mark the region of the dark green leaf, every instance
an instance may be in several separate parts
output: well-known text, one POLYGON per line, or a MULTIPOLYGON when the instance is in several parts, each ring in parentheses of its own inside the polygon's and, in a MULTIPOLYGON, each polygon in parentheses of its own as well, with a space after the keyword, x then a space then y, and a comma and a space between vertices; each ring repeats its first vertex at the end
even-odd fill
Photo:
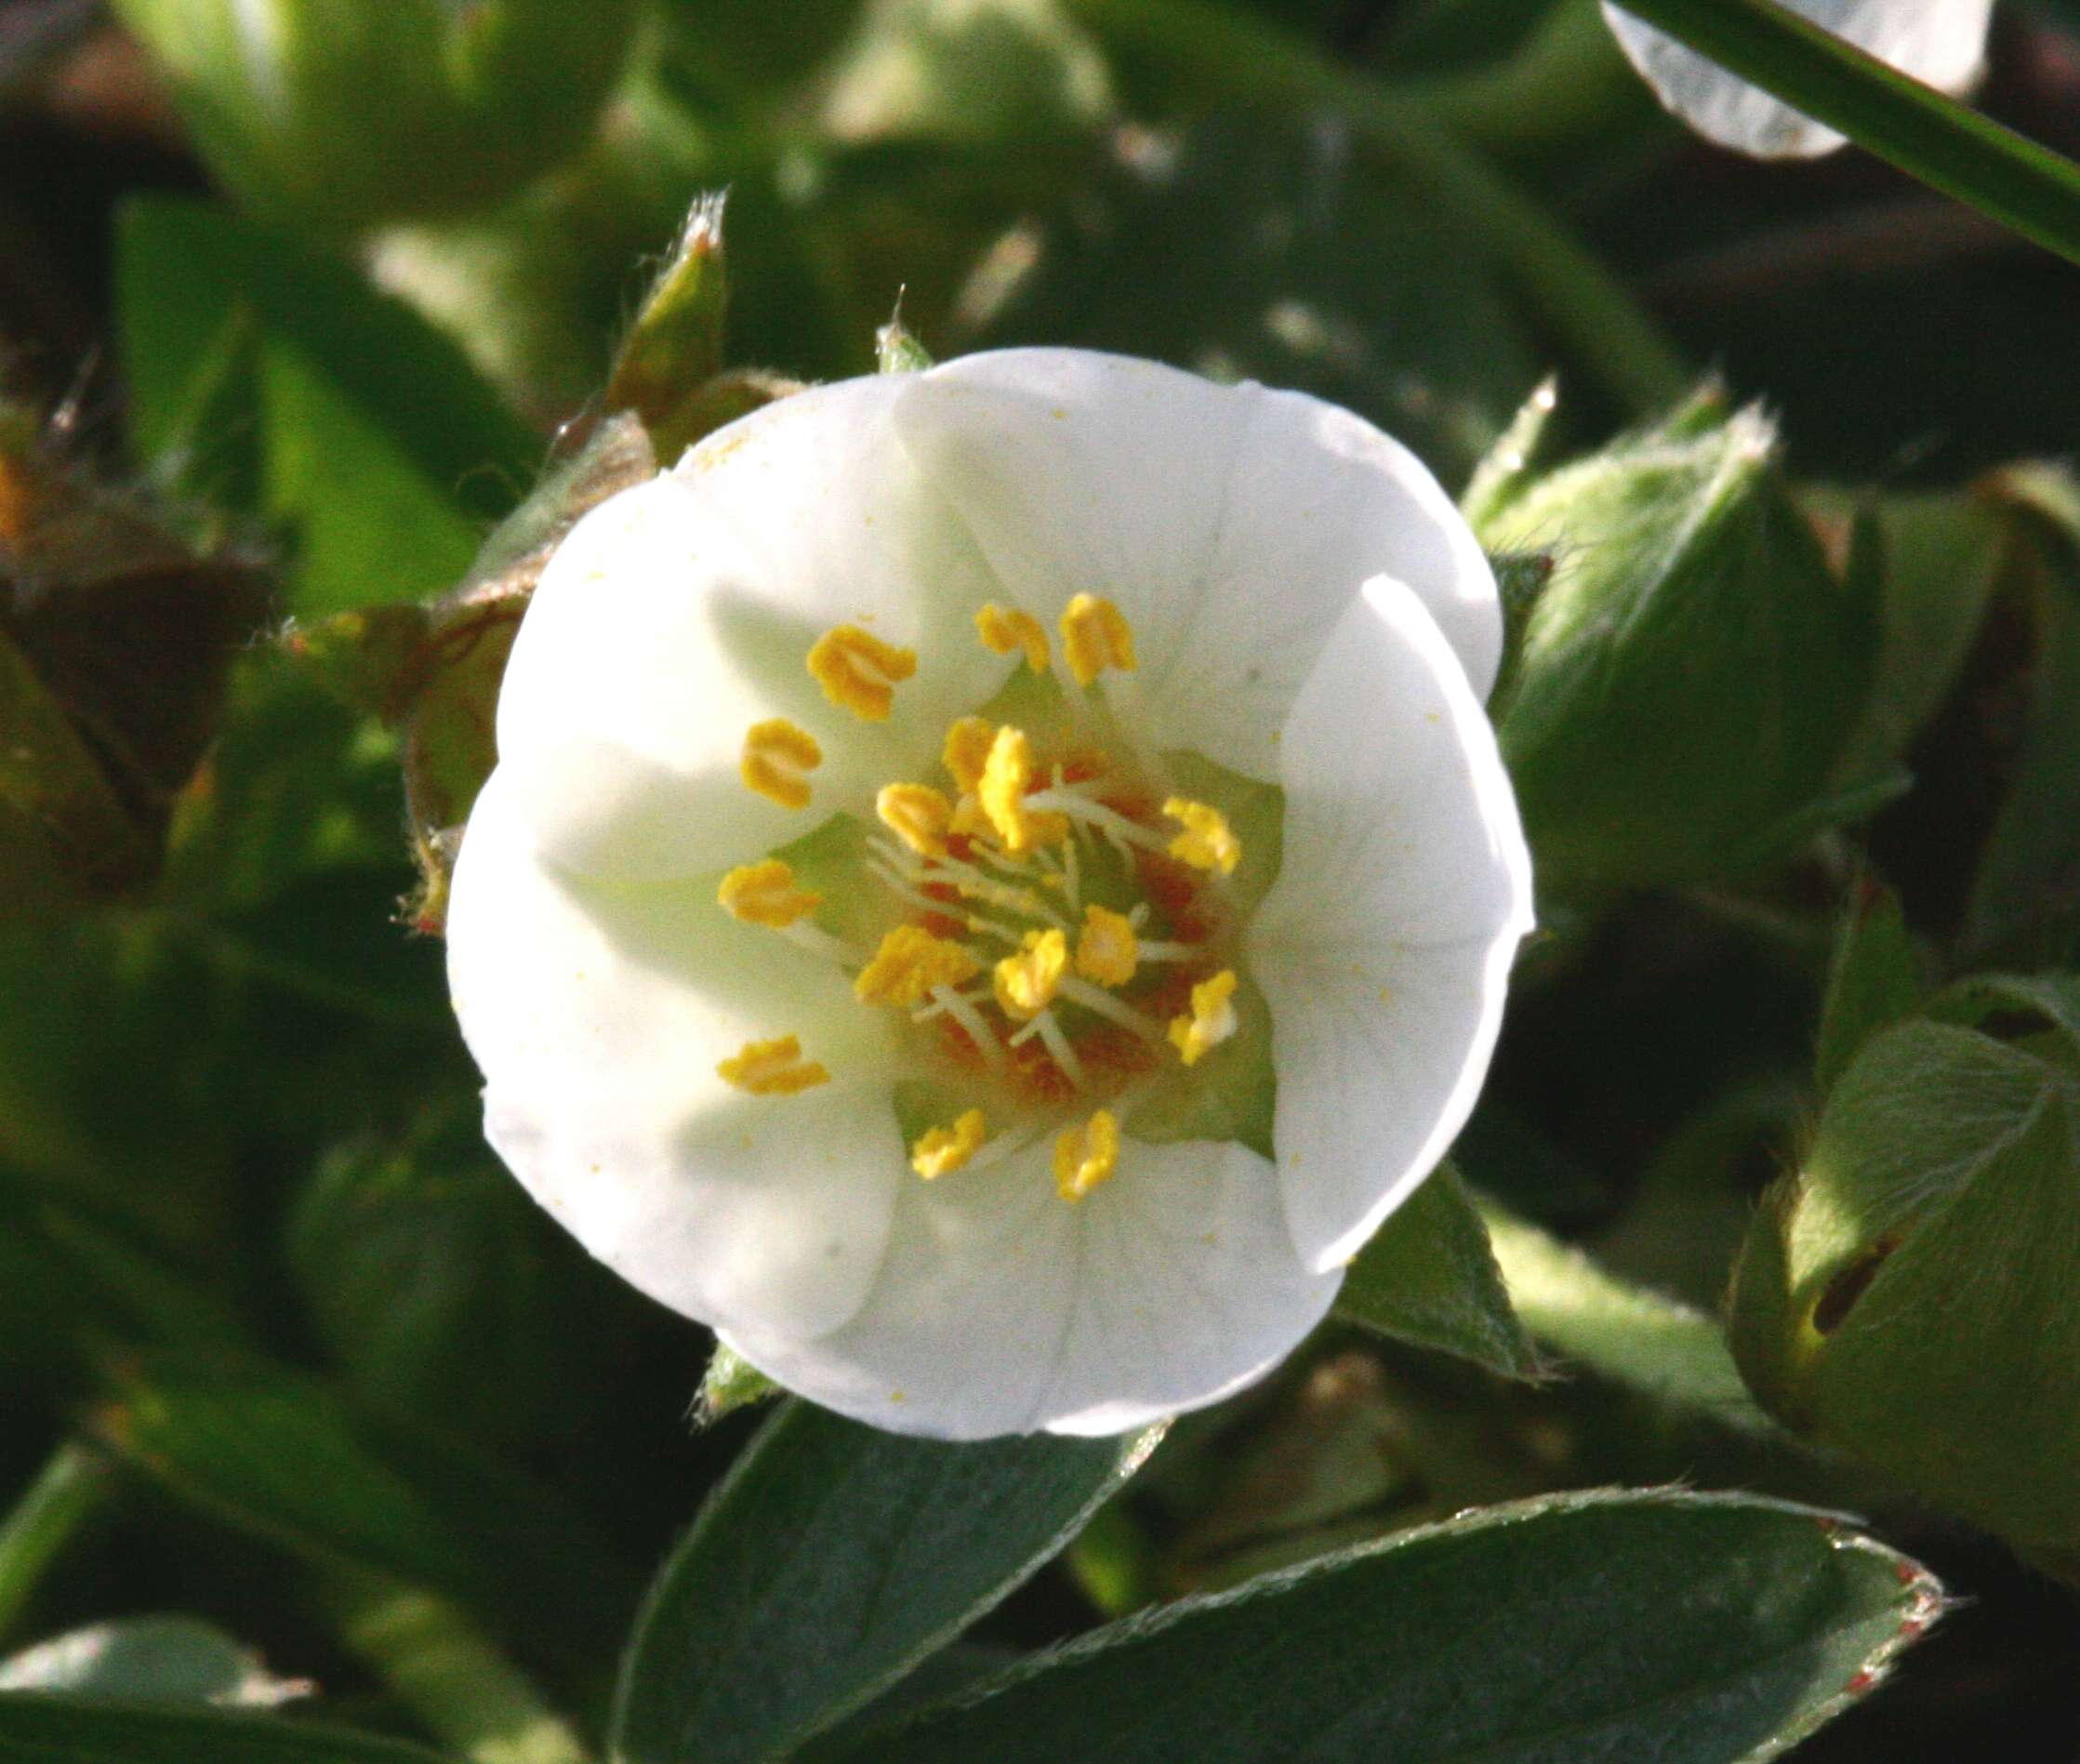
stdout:
POLYGON ((564 1659, 588 1660, 625 1624, 633 1591, 619 1562, 560 1499, 517 1472, 430 1431, 353 1409, 324 1385, 260 1363, 157 1355, 125 1373, 118 1396, 94 1414, 94 1432, 129 1462, 203 1508, 312 1561, 372 1570, 454 1598, 516 1644, 564 1659))
POLYGON ((818 1760, 901 1758, 908 1764, 1173 1758, 1211 1764, 1298 1760, 1477 1758, 1496 1764, 1582 1764, 1582 1760, 1653 1758, 1661 1764, 1717 1764, 1769 1756, 1812 1731, 1871 1686, 1888 1660, 1939 1613, 1940 1589, 1917 1566, 1809 1510, 1752 1499, 1691 1494, 1597 1492, 1490 1509, 1114 1625, 1012 1673, 978 1700, 942 1705, 848 1751, 816 1749, 818 1760))
POLYGON ((774 1416, 714 1496, 659 1575, 625 1665, 614 1728, 614 1757, 628 1764, 711 1764, 777 1757, 884 1690, 1039 1570, 1140 1465, 1157 1438, 1090 1440, 1038 1436, 960 1446, 877 1431, 798 1402, 774 1416))
POLYGON ((1537 1372, 1538 1357, 1513 1309, 1483 1224, 1454 1168, 1442 1165, 1396 1211, 1350 1266, 1336 1306, 1339 1317, 1385 1334, 1463 1357, 1505 1376, 1525 1377, 1537 1372))
POLYGON ((360 1392, 383 1408, 413 1412, 450 1427, 521 1441, 572 1438, 597 1417, 597 1370, 611 1352, 600 1319, 616 1315, 614 1284, 534 1205, 483 1148, 477 1110, 432 1121, 403 1146, 355 1145, 339 1148, 323 1163, 295 1209, 289 1227, 289 1257, 322 1337, 360 1392))
POLYGON ((0 1764, 439 1764, 443 1755, 414 1745, 336 1728, 246 1715, 112 1708, 99 1702, 37 1694, 0 1695, 0 1764))

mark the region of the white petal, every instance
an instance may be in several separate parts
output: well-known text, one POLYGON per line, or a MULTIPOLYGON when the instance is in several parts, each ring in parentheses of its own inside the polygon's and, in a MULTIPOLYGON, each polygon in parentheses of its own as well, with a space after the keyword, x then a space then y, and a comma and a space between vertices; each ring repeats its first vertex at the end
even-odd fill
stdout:
POLYGON ((486 1136, 524 1186, 592 1253, 662 1304, 709 1321, 754 1317, 770 1325, 811 1332, 837 1326, 859 1306, 880 1267, 896 1187, 908 1171, 890 1097, 894 1068, 886 1014, 858 1008, 842 973, 769 933, 737 923, 714 906, 714 882, 629 885, 576 877, 542 864, 501 769, 479 796, 454 879, 448 930, 450 986, 466 1039, 486 1080, 486 1136), (746 1043, 788 1031, 830 1069, 834 1081, 792 1096, 749 1096, 724 1084, 714 1067, 746 1043))
POLYGON ((1009 669, 974 641, 973 611, 998 591, 957 518, 911 467, 890 426, 894 377, 848 381, 790 396, 708 438, 672 473, 619 494, 581 520, 552 560, 524 617, 502 687, 497 721, 500 758, 548 853, 563 867, 629 879, 684 875, 742 860, 806 831, 829 806, 868 807, 874 788, 893 778, 932 775, 947 722, 988 696, 1009 669), (815 638, 845 622, 920 654, 919 675, 898 688, 894 717, 870 724, 828 701, 804 665, 815 638), (810 730, 824 749, 808 816, 783 808, 745 789, 737 776, 744 734, 753 723, 784 715, 810 730))
MULTIPOLYGON (((1846 138, 1748 84, 1605 0, 1604 13, 1623 49, 1665 107, 1708 139, 1735 151, 1764 158, 1812 157, 1843 146, 1846 138)), ((1890 65, 1947 93, 1960 93, 1975 81, 1982 63, 1993 0, 1783 0, 1787 7, 1890 65)))
POLYGON ((1295 1258, 1280 1211, 1276 1176, 1265 1161, 1236 1144, 1123 1145, 1118 1174, 1074 1206, 1056 1197, 1045 1142, 989 1168, 908 1185, 899 1200, 886 1263, 872 1294, 846 1326, 813 1341, 768 1328, 728 1331, 730 1344, 779 1382, 820 1403, 883 1427, 958 1439, 1039 1429, 1093 1434, 1119 1432, 1217 1399, 1268 1372, 1321 1319, 1340 1285, 1340 1273, 1309 1274, 1295 1258))
POLYGON ((1332 636, 1320 667, 1303 690, 1280 742, 1286 799, 1283 868, 1248 937, 1246 957, 1271 1006, 1278 1089, 1274 1131, 1287 1218, 1303 1259, 1318 1269, 1345 1262, 1445 1153, 1470 1112, 1494 1047, 1511 961, 1532 919, 1530 860, 1491 729, 1434 624, 1406 588, 1384 579, 1371 584, 1332 636))
POLYGON ((1276 771, 1272 737, 1336 621, 1365 578, 1385 571, 1413 587, 1445 631, 1482 698, 1492 683, 1502 643, 1496 587, 1477 541, 1429 472, 1405 448, 1348 412, 1300 393, 1218 384, 1156 364, 1080 351, 1036 349, 968 355, 914 379, 894 415, 901 437, 965 518, 1004 588, 1052 630, 1069 596, 1084 590, 1115 600, 1134 628, 1140 666, 1135 684, 1161 746, 1184 746, 1262 778, 1276 771))

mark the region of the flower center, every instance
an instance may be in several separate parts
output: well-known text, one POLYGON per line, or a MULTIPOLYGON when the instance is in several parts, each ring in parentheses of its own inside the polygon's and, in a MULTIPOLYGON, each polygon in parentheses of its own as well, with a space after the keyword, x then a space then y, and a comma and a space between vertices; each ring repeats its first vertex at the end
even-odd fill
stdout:
MULTIPOLYGON (((996 1161, 1052 1131, 1057 1192, 1073 1202, 1116 1174, 1122 1160, 1120 1113, 1163 1090, 1204 1081, 1199 1064, 1237 1037, 1240 908, 1234 881, 1245 851, 1227 807, 1180 789, 1170 765, 1133 741, 1133 631, 1111 602, 1081 593, 1067 603, 1059 624, 1071 688, 1053 680, 1049 637, 1031 614, 987 605, 976 616, 977 637, 994 654, 1020 657, 1019 672, 983 713, 959 717, 943 732, 939 779, 891 778, 874 796, 875 826, 841 813, 816 833, 728 872, 717 898, 737 919, 769 928, 845 968, 861 1008, 899 1012, 923 1081, 896 1087, 913 1168, 926 1180, 996 1161)), ((865 721, 882 722, 895 712, 897 689, 916 673, 917 657, 848 625, 820 636, 805 661, 831 702, 865 721)), ((745 786, 793 810, 807 807, 823 749, 806 730, 779 719, 748 730, 741 770, 745 786)), ((789 1034, 738 1050, 716 1068, 724 1080, 756 1095, 787 1096, 831 1077, 789 1034)))

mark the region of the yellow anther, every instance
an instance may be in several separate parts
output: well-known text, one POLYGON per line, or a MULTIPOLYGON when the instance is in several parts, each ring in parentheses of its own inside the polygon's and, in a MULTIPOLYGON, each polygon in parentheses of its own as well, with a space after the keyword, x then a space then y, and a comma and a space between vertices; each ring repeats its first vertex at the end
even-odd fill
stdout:
POLYGON ((740 763, 740 778, 748 788, 787 808, 797 809, 806 806, 811 799, 811 786, 802 775, 819 765, 823 757, 817 741, 805 730, 785 719, 775 719, 755 723, 746 734, 740 763))
POLYGON ((911 1148, 911 1166, 921 1177, 931 1180, 963 1167, 987 1139, 986 1118, 982 1110, 972 1108, 960 1115, 951 1128, 936 1127, 924 1133, 911 1148))
POLYGON ((1046 632, 1035 617, 1022 610, 1003 608, 992 603, 983 606, 974 617, 979 639, 993 653, 1005 656, 1022 648, 1027 666, 1038 675, 1049 672, 1052 657, 1046 632))
POLYGON ((1164 802, 1162 814, 1181 823, 1185 829, 1170 842, 1169 855, 1201 871, 1218 869, 1223 876, 1232 874, 1243 855, 1241 842, 1230 829, 1225 816, 1210 805, 1174 796, 1164 802))
POLYGON ((1132 628, 1116 604, 1107 599, 1081 592, 1070 601, 1060 618, 1067 665, 1080 684, 1088 686, 1107 666, 1128 672, 1137 668, 1132 628))
POLYGON ((734 1087, 755 1095, 790 1095, 829 1081, 829 1072, 821 1063, 804 1059, 798 1037, 790 1033, 775 1039, 747 1042, 736 1054, 719 1063, 716 1073, 734 1087))
POLYGON ((807 669, 830 700, 868 721, 884 721, 892 712, 894 685, 914 676, 917 667, 916 652, 892 645, 855 626, 845 625, 828 631, 816 641, 807 656, 807 669))
POLYGON ((948 726, 943 751, 943 763, 962 792, 974 792, 980 784, 996 735, 996 727, 986 720, 975 716, 963 716, 948 726))
POLYGON ((1030 1020, 1049 1006, 1057 994, 1069 962, 1066 934, 1058 929, 1027 932, 1020 953, 1006 957, 995 963, 993 988, 996 1000, 1006 1015, 1021 1021, 1030 1020))
POLYGON ((1232 1001, 1239 980, 1233 970, 1225 970, 1192 988, 1190 1015, 1174 1017, 1169 1025, 1169 1037, 1187 1067, 1195 1065, 1206 1053, 1237 1033, 1238 1022, 1232 1001))
POLYGON ((963 945, 933 935, 916 925, 901 925, 888 933, 855 982, 855 996, 862 1002, 912 1006, 922 1002, 935 986, 960 986, 980 973, 982 964, 963 945))
POLYGON ((929 858, 945 855, 947 835, 954 816, 954 805, 942 792, 924 785, 894 782, 881 789, 875 804, 880 819, 913 851, 929 858))
POLYGON ((1133 923, 1126 916, 1093 903, 1085 907, 1085 922, 1080 934, 1075 961, 1076 972, 1082 977, 1106 987, 1121 987, 1133 980, 1138 962, 1138 941, 1133 923))
POLYGON ((1032 783, 1034 767, 1029 739, 1020 729, 1007 725, 996 731, 977 789, 980 806, 1006 850, 1018 855, 1036 844, 1054 842, 1068 836, 1069 825, 1065 814, 1028 811, 1024 800, 1032 783))
POLYGON ((1053 1162, 1058 1195, 1066 1201, 1078 1201, 1114 1174, 1118 1167, 1119 1143, 1117 1121, 1109 1110, 1100 1109, 1082 1126, 1070 1128, 1059 1135, 1055 1143, 1053 1162))
POLYGON ((812 912, 821 901, 822 895, 798 886, 792 869, 781 859, 769 858, 730 870, 718 890, 718 903, 737 920, 762 926, 781 929, 812 912))

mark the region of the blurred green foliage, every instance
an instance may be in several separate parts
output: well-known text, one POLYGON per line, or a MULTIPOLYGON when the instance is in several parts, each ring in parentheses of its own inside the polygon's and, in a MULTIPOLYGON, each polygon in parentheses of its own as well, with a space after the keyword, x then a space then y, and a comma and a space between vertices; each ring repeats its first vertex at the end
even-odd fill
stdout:
MULTIPOLYGON (((1191 1756, 1282 1757, 1337 1708, 1390 1749, 1500 1743, 1445 1707, 1506 1712, 1539 1755, 1565 1678, 1575 1735, 1702 1763, 1800 1736, 1861 1696, 1931 1613, 1909 1562, 1760 1499, 1552 1501, 1555 1491, 1673 1480, 1857 1509, 1973 1599, 1891 1694, 1853 1711, 1801 1757, 1955 1757, 2000 1722, 2070 1757, 2080 1612, 2013 1558, 2073 1577, 2073 982, 2080 935, 2080 488, 2047 458, 2073 451, 2076 275, 1854 155, 1793 172, 1742 165, 1688 141, 1636 86, 1586 0, 1165 0, 1203 32, 1167 40, 1126 0, 625 0, 583 8, 516 0, 121 0, 126 35, 57 0, 0 56, 0 1758, 691 1758, 816 1741, 820 1756, 1066 1756, 1096 1697, 1191 1756), (607 1277, 527 1202, 484 1146, 435 939, 439 876, 490 755, 497 670, 542 557, 575 514, 729 416, 810 379, 869 371, 896 309, 921 352, 1037 341, 1116 349, 1332 397, 1411 443, 1503 552, 1513 647, 1496 710, 1535 848, 1541 908, 1491 1085, 1453 1160, 1356 1263, 1339 1320, 1257 1390, 1177 1426, 1129 1486, 1118 1448, 1040 1440, 956 1453, 781 1407, 746 1452, 759 1385, 718 1360, 702 1432, 687 1422, 710 1340, 607 1277), (1641 392, 1658 361, 1721 387, 1675 409, 1641 392), (309 1678, 317 1719, 194 1706, 285 1698, 309 1678), (1032 1649, 1115 1618, 1051 1668, 1032 1649), (1043 1566, 1100 1498, 1066 1571, 1043 1566), (1537 1500, 1431 1531, 1462 1507, 1537 1500), (1151 1602, 1243 1587, 1149 1619, 1151 1602)), ((1995 39, 1990 106, 2072 149, 2074 9, 2014 4, 1995 39)))

